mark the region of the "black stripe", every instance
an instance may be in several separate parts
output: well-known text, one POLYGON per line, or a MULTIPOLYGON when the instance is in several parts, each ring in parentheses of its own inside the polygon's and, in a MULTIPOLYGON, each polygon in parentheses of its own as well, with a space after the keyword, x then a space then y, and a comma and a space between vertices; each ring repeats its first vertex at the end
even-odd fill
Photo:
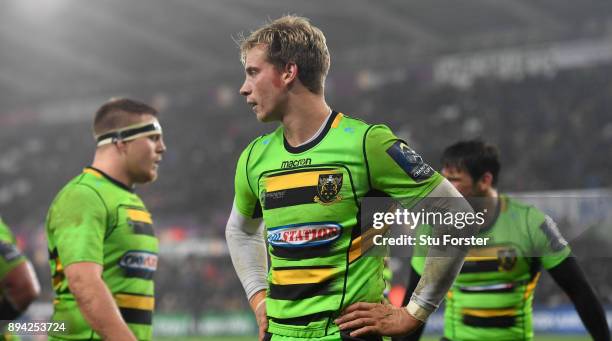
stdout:
POLYGON ((54 259, 58 258, 59 255, 58 252, 57 248, 56 248, 52 250, 48 250, 49 254, 49 259, 54 259))
POLYGON ((491 272, 495 272, 499 271, 499 264, 497 260, 489 260, 485 261, 466 261, 461 269, 461 273, 474 273, 491 272))
POLYGON ((269 297, 273 299, 288 300, 300 300, 315 297, 315 296, 328 295, 332 293, 330 290, 330 284, 333 279, 330 279, 320 283, 304 284, 278 285, 276 284, 270 284, 270 290, 269 297))
POLYGON ((262 218, 263 216, 262 208, 259 200, 257 200, 256 203, 256 205, 253 211, 253 213, 251 217, 254 219, 262 218))
POLYGON ((338 238, 336 241, 329 243, 315 246, 307 247, 291 247, 271 246, 270 253, 274 256, 282 258, 291 259, 309 259, 328 256, 330 255, 332 248, 336 242, 342 238, 338 238))
POLYGON ((152 325, 152 310, 145 310, 129 308, 119 308, 122 316, 126 323, 152 325))
POLYGON ((266 210, 291 206, 314 203, 314 198, 317 194, 317 186, 310 186, 308 187, 304 187, 294 188, 270 192, 265 192, 264 204, 263 206, 266 210))
POLYGON ((516 322, 516 317, 512 316, 486 317, 480 317, 469 315, 463 315, 463 324, 474 327, 495 328, 506 328, 513 327, 516 322))
POLYGON ((130 278, 138 278, 146 280, 151 280, 153 277, 155 272, 150 270, 142 269, 127 269, 126 267, 124 274, 125 277, 130 278))
POLYGON ((492 289, 477 289, 473 290, 468 287, 460 287, 460 291, 463 293, 505 293, 514 292, 515 288, 516 287, 512 286, 511 287, 492 289))
POLYGON ((154 236, 153 226, 151 224, 143 222, 129 220, 129 224, 132 226, 134 235, 135 234, 153 236, 154 236))
POLYGON ((272 269, 278 271, 289 270, 301 270, 320 269, 330 269, 337 268, 336 266, 330 265, 317 265, 315 266, 299 266, 279 267, 275 267, 272 269))
POLYGON ((337 312, 333 311, 323 311, 313 314, 307 315, 291 318, 282 318, 284 319, 271 317, 268 318, 276 323, 287 325, 292 325, 305 326, 312 322, 320 321, 321 320, 326 319, 332 316, 337 312))
POLYGON ((336 111, 332 111, 331 115, 330 115, 322 132, 313 140, 308 143, 301 145, 297 147, 292 147, 287 141, 283 133, 283 140, 285 149, 290 153, 297 154, 306 151, 311 148, 317 145, 327 134, 330 129, 333 122, 338 114, 336 111))
POLYGON ((340 333, 341 341, 381 341, 383 340, 382 336, 378 335, 367 335, 355 337, 351 336, 349 334, 357 329, 349 329, 347 330, 341 330, 340 333))

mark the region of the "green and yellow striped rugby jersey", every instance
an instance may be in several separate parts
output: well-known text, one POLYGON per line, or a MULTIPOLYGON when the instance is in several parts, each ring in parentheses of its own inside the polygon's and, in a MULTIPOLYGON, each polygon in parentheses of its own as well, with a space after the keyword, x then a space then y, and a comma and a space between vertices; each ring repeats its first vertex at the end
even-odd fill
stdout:
POLYGON ((339 333, 333 321, 346 306, 356 302, 382 302, 384 288, 383 257, 362 257, 360 215, 361 200, 375 192, 394 197, 424 197, 442 181, 442 177, 424 162, 420 157, 384 125, 371 125, 333 111, 322 132, 313 141, 298 147, 292 147, 285 141, 282 125, 272 133, 257 138, 244 150, 238 162, 235 181, 235 206, 246 217, 264 217, 271 266, 268 276, 269 287, 266 302, 270 333, 298 338, 315 338, 339 333))
MULTIPOLYGON (((445 309, 444 336, 452 340, 462 341, 471 340, 533 340, 532 315, 533 293, 540 275, 541 268, 550 269, 561 263, 571 252, 569 247, 559 232, 554 222, 538 209, 501 194, 498 207, 499 212, 493 224, 483 228, 476 237, 489 238, 487 245, 482 247, 474 247, 469 250, 462 270, 447 295, 445 309)), ((412 265, 417 273, 422 274, 426 257, 418 256, 412 258, 412 265)), ((420 256, 426 252, 422 246, 418 246, 416 251, 420 256)), ((425 228, 422 233, 430 233, 425 228)))
POLYGON ((50 340, 59 339, 100 339, 84 319, 70 290, 63 269, 71 264, 79 262, 94 262, 103 266, 103 279, 113 296, 126 323, 139 340, 152 340, 152 315, 154 307, 154 287, 153 276, 157 267, 158 242, 153 229, 153 222, 150 214, 139 197, 128 188, 94 168, 86 168, 82 173, 70 181, 59 193, 51 205, 47 218, 46 225, 53 288, 55 292, 53 321, 66 322, 67 331, 50 336, 50 340))

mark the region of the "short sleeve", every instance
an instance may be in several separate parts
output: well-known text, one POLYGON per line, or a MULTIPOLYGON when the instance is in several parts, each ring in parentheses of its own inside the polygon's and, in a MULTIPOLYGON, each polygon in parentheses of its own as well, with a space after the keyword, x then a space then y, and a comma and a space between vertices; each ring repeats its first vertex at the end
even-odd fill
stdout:
POLYGON ((93 189, 84 185, 74 185, 60 196, 53 205, 49 222, 49 231, 53 238, 60 258, 64 267, 76 262, 93 262, 103 265, 103 246, 108 217, 106 207, 98 193, 93 189))
POLYGON ((442 176, 435 171, 413 150, 403 141, 397 138, 388 127, 381 125, 375 125, 368 130, 365 140, 365 150, 369 173, 370 185, 374 189, 384 192, 394 198, 425 197, 442 181, 442 176))
POLYGON ((24 262, 26 258, 20 251, 16 245, 15 239, 8 227, 0 218, 0 279, 5 278, 3 277, 18 265, 24 262))
POLYGON ((248 169, 248 162, 251 151, 255 142, 253 142, 243 151, 237 164, 235 178, 235 200, 234 198, 235 205, 239 212, 246 217, 255 218, 259 218, 262 216, 261 207, 258 198, 250 184, 248 169))
POLYGON ((541 258, 541 262, 543 267, 548 270, 558 265, 571 254, 571 250, 567 242, 562 235, 553 219, 534 208, 530 208, 529 217, 533 247, 533 252, 541 258))

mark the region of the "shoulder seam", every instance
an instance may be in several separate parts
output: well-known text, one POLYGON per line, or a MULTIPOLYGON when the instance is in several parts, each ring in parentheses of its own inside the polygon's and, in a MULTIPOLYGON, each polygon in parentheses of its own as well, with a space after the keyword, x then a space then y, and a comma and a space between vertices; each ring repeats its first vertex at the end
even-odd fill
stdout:
POLYGON ((80 180, 74 184, 77 185, 83 186, 92 190, 100 200, 102 203, 105 209, 107 218, 108 220, 109 215, 110 215, 108 207, 106 204, 106 203, 100 194, 96 189, 91 186, 87 184, 81 183, 80 180))
POLYGON ((258 195, 255 194, 251 185, 249 176, 248 167, 249 161, 253 150, 256 143, 262 138, 267 135, 266 133, 266 135, 262 135, 257 138, 251 143, 245 164, 245 172, 247 183, 249 187, 249 188, 255 197, 258 198, 258 195))
POLYGON ((375 125, 369 125, 365 132, 363 136, 362 149, 363 154, 365 163, 366 171, 368 182, 369 188, 372 189, 371 177, 370 172, 369 164, 367 156, 366 146, 366 142, 367 136, 370 131, 375 125))

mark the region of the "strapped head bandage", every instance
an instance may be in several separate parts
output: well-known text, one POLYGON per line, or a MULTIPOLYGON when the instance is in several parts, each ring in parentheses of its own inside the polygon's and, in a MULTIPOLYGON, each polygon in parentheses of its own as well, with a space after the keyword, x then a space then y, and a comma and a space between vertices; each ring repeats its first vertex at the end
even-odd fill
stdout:
POLYGON ((149 122, 137 124, 122 128, 95 136, 98 147, 108 144, 115 143, 118 141, 130 141, 141 137, 159 134, 162 135, 162 130, 161 126, 157 120, 149 122))

